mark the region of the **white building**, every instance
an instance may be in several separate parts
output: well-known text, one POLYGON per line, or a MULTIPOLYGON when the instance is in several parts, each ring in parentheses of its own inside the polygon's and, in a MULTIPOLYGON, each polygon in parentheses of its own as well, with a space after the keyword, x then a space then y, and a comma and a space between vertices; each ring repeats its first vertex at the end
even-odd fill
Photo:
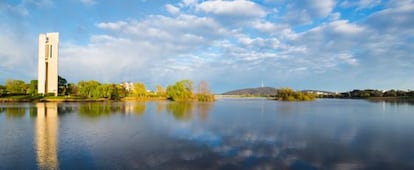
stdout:
POLYGON ((45 95, 52 93, 56 96, 58 95, 58 55, 59 37, 59 33, 55 32, 57 33, 53 33, 41 34, 39 35, 38 50, 38 93, 45 95))
POLYGON ((121 86, 125 88, 128 92, 132 91, 134 88, 134 83, 130 82, 124 82, 120 84, 121 86))

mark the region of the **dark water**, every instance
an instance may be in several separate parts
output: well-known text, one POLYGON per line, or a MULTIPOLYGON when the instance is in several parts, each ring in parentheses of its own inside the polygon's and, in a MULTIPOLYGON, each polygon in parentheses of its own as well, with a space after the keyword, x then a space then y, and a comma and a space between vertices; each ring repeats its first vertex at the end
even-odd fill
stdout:
POLYGON ((414 105, 407 103, 372 102, 361 100, 318 100, 314 102, 282 102, 263 100, 231 100, 227 99, 211 103, 137 102, 93 103, 40 103, 0 104, 0 169, 181 169, 338 169, 414 169, 414 105))

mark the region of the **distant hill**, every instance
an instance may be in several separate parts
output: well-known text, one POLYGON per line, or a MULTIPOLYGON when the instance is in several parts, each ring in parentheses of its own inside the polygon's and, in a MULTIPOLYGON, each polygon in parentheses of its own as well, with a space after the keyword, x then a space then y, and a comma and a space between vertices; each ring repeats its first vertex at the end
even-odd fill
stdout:
POLYGON ((223 93, 221 94, 226 95, 238 95, 255 96, 274 96, 277 94, 277 90, 276 88, 268 87, 258 87, 256 88, 248 88, 235 90, 223 93))

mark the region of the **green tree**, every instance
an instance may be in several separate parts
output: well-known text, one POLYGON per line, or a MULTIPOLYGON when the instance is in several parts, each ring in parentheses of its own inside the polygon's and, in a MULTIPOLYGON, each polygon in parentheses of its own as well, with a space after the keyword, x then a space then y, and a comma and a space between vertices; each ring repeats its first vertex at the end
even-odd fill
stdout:
POLYGON ((59 75, 58 78, 58 94, 61 95, 67 95, 67 80, 59 75))
POLYGON ((1 97, 7 94, 6 86, 0 85, 0 97, 1 97))
POLYGON ((176 82, 174 85, 170 86, 167 87, 167 95, 170 99, 175 101, 188 100, 193 100, 192 83, 190 80, 181 80, 183 81, 176 82))
POLYGON ((81 97, 82 96, 90 98, 96 98, 98 94, 96 90, 100 84, 99 82, 94 80, 89 80, 91 81, 80 81, 78 84, 78 93, 81 97))
POLYGON ((95 90, 95 92, 94 97, 103 98, 107 98, 111 99, 115 97, 116 96, 115 92, 116 94, 116 86, 112 84, 102 84, 98 86, 95 90))
POLYGON ((29 95, 34 96, 38 95, 38 80, 31 80, 27 90, 27 94, 31 94, 29 95))
POLYGON ((396 97, 397 96, 397 92, 396 91, 392 89, 393 90, 389 90, 385 92, 384 92, 383 96, 386 97, 396 97))
POLYGON ((24 81, 20 80, 7 80, 6 83, 6 90, 11 94, 25 94, 27 89, 27 87, 24 81))
POLYGON ((69 95, 76 95, 78 91, 77 86, 76 84, 72 83, 68 83, 67 85, 66 94, 69 95))
POLYGON ((114 98, 118 99, 121 98, 126 97, 129 93, 127 89, 123 86, 119 84, 115 86, 117 87, 115 88, 116 90, 114 93, 114 98))
POLYGON ((133 93, 135 97, 140 97, 140 98, 148 96, 147 95, 147 91, 145 85, 143 83, 137 82, 139 83, 134 83, 133 93))

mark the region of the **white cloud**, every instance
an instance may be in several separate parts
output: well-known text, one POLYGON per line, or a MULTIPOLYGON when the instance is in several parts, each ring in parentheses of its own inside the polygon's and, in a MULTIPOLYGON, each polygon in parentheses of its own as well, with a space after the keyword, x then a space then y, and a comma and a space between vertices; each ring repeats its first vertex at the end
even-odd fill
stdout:
POLYGON ((211 13, 216 15, 227 16, 233 16, 252 17, 261 17, 267 14, 266 13, 260 6, 251 1, 244 0, 226 1, 218 0, 210 1, 212 0, 209 1, 205 1, 201 3, 197 6, 197 10, 202 11, 207 13, 211 13))
POLYGON ((33 72, 37 67, 37 56, 36 58, 37 51, 37 47, 32 45, 37 43, 36 39, 25 33, 21 30, 10 25, 0 23, 1 30, 2 34, 0 37, 0 57, 1 61, 0 64, 0 81, 4 81, 7 79, 22 79, 27 81, 35 78, 37 72, 33 72))
POLYGON ((356 66, 357 65, 359 64, 358 60, 356 58, 349 54, 345 53, 340 53, 342 54, 338 54, 337 58, 344 61, 345 63, 356 66))
POLYGON ((68 45, 61 50, 61 61, 67 64, 61 70, 69 74, 84 79, 91 79, 87 77, 97 77, 103 81, 115 80, 122 81, 128 80, 133 81, 140 81, 145 79, 151 85, 156 85, 150 83, 170 83, 167 81, 174 81, 183 76, 190 76, 195 77, 196 72, 203 68, 209 66, 204 64, 208 59, 203 56, 199 57, 194 57, 193 53, 199 51, 204 47, 208 47, 216 41, 226 36, 229 33, 212 19, 205 17, 198 17, 190 15, 180 15, 176 17, 156 16, 150 16, 144 20, 139 21, 135 20, 99 23, 96 27, 109 31, 109 35, 96 35, 91 37, 90 42, 87 46, 72 46, 68 45), (80 67, 86 71, 81 74, 77 73, 80 67), (106 71, 106 75, 101 73, 106 71), (144 74, 135 74, 137 73, 146 73, 144 74), (122 80, 118 79, 122 76, 122 80))
POLYGON ((210 16, 214 18, 221 23, 226 26, 231 27, 239 27, 243 25, 245 26, 251 24, 251 23, 266 16, 267 12, 260 6, 252 1, 242 0, 229 1, 215 0, 209 0, 196 5, 196 11, 201 12, 210 16))
POLYGON ((374 30, 384 33, 393 33, 397 35, 403 35, 401 36, 409 35, 413 35, 414 31, 414 23, 412 19, 412 16, 414 16, 414 2, 410 4, 405 4, 402 6, 398 6, 391 8, 386 9, 376 13, 372 15, 367 18, 367 23, 369 27, 374 30))
POLYGON ((339 21, 334 21, 327 26, 332 28, 330 29, 340 33, 348 34, 355 34, 360 33, 365 30, 364 29, 364 28, 355 24, 349 23, 349 21, 345 20, 337 20, 339 21))
POLYGON ((181 11, 180 10, 179 8, 174 6, 170 4, 166 4, 165 7, 167 11, 171 14, 177 14, 181 11))
POLYGON ((120 22, 115 22, 101 23, 97 24, 97 27, 108 30, 114 31, 118 31, 124 29, 125 26, 127 26, 127 22, 123 21, 118 21, 120 22))
POLYGON ((180 2, 180 6, 185 6, 183 7, 188 6, 193 6, 197 4, 198 3, 197 0, 183 0, 181 4, 180 2))
POLYGON ((318 0, 306 0, 300 1, 288 1, 290 2, 287 6, 286 12, 284 16, 284 20, 289 23, 296 25, 310 24, 315 19, 322 18, 328 16, 332 11, 335 5, 335 1, 333 0, 326 0, 322 1, 318 0))
POLYGON ((344 0, 340 5, 341 7, 348 8, 355 8, 355 6, 357 10, 366 9, 372 8, 381 4, 381 0, 360 0, 356 1, 350 0, 344 0))
POLYGON ((279 28, 278 27, 275 23, 272 23, 268 21, 261 21, 254 23, 253 27, 262 32, 269 33, 275 33, 277 32, 279 28))

